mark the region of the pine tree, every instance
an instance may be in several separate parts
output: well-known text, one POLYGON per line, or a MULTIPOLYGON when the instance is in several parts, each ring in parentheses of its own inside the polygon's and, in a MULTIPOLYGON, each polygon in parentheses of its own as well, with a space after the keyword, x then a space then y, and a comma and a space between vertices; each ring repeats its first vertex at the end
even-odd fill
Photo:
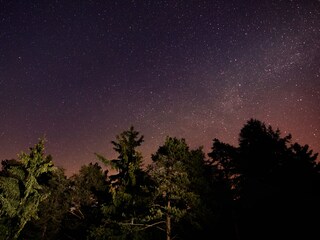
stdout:
POLYGON ((172 223, 179 221, 184 216, 185 216, 197 199, 196 194, 190 190, 190 175, 189 177, 185 163, 190 157, 190 153, 187 145, 184 139, 180 139, 167 137, 164 145, 160 147, 156 153, 152 157, 153 162, 149 169, 149 173, 156 185, 156 192, 150 220, 162 220, 165 224, 166 239, 169 240, 172 238, 172 223))

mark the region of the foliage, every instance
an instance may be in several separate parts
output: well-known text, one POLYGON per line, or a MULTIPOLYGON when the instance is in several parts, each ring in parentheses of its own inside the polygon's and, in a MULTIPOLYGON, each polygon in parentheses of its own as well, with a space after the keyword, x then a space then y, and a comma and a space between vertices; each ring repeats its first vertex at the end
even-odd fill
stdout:
POLYGON ((316 161, 317 155, 308 150, 308 146, 301 146, 297 143, 291 143, 291 135, 281 137, 280 129, 274 130, 271 126, 267 126, 262 122, 251 118, 241 130, 239 137, 239 147, 234 147, 215 139, 213 145, 212 152, 208 155, 213 159, 212 164, 218 166, 220 174, 227 183, 232 196, 234 212, 236 212, 237 226, 241 231, 240 235, 245 238, 251 238, 254 234, 263 233, 267 237, 271 237, 276 231, 278 235, 289 237, 288 233, 293 232, 292 236, 300 234, 304 234, 312 232, 307 226, 312 224, 305 219, 310 219, 314 214, 311 212, 319 212, 320 208, 313 204, 313 210, 308 209, 306 213, 306 202, 315 202, 319 197, 319 167, 316 161), (289 230, 292 226, 297 226, 293 229, 289 230), (297 213, 293 214, 294 209, 297 213))
MULTIPOLYGON (((145 212, 147 211, 149 191, 147 186, 148 182, 148 177, 142 169, 142 154, 137 149, 143 142, 143 136, 139 136, 139 132, 130 127, 130 129, 121 133, 120 135, 116 136, 116 141, 112 141, 115 150, 118 154, 118 158, 111 161, 100 155, 96 154, 99 160, 106 164, 106 166, 116 170, 116 174, 109 176, 110 189, 109 191, 112 198, 111 202, 103 205, 102 210, 105 218, 104 223, 105 229, 109 230, 104 233, 107 235, 117 236, 121 238, 132 238, 137 235, 141 228, 145 212)), ((101 227, 95 230, 98 235, 101 235, 101 227)))
POLYGON ((73 175, 70 179, 71 195, 71 206, 69 212, 64 221, 66 225, 65 231, 69 238, 78 239, 87 239, 91 228, 93 228, 99 225, 102 218, 101 207, 105 203, 110 201, 110 196, 108 193, 109 187, 106 180, 106 176, 101 167, 98 163, 90 163, 87 165, 83 165, 78 174, 73 175))
POLYGON ((29 154, 23 153, 19 155, 19 159, 3 160, 0 175, 0 239, 78 239, 118 239, 183 239, 187 240, 196 238, 207 239, 250 239, 257 236, 261 239, 299 237, 303 239, 310 239, 318 234, 316 218, 320 215, 320 166, 317 160, 317 155, 306 145, 301 145, 292 141, 291 135, 282 136, 279 129, 275 129, 256 119, 250 119, 242 128, 239 135, 239 146, 233 146, 214 138, 208 161, 201 147, 190 150, 185 140, 167 136, 164 143, 152 156, 152 162, 144 170, 142 154, 138 149, 145 139, 132 127, 118 135, 112 143, 118 155, 117 159, 110 160, 96 153, 96 157, 109 169, 104 172, 98 162, 82 166, 79 172, 68 178, 62 169, 53 167, 51 155, 45 156, 43 139, 31 149, 29 154), (110 167, 116 174, 109 175, 110 167))
POLYGON ((38 212, 40 203, 49 197, 50 192, 45 192, 42 185, 40 184, 39 180, 43 175, 53 171, 54 169, 51 156, 45 156, 44 151, 44 140, 40 140, 33 148, 30 148, 30 154, 22 153, 19 157, 20 162, 12 165, 5 165, 5 169, 2 176, 0 178, 0 200, 1 208, 0 213, 1 221, 9 223, 2 236, 8 239, 18 239, 21 232, 27 223, 33 219, 38 219, 38 212))
POLYGON ((38 214, 39 218, 28 223, 22 234, 22 239, 63 239, 63 232, 65 228, 64 223, 65 216, 69 213, 69 211, 71 204, 71 192, 69 188, 70 184, 62 168, 58 168, 51 173, 44 176, 41 180, 46 182, 46 185, 43 186, 43 190, 48 193, 51 192, 50 196, 40 203, 39 208, 38 214))
POLYGON ((167 137, 165 142, 152 157, 153 163, 149 168, 149 173, 155 183, 156 191, 151 212, 150 220, 162 220, 166 222, 166 231, 167 239, 171 239, 171 220, 177 222, 189 212, 197 200, 197 195, 189 189, 190 185, 190 177, 187 170, 186 163, 190 157, 189 149, 184 139, 180 139, 167 137))

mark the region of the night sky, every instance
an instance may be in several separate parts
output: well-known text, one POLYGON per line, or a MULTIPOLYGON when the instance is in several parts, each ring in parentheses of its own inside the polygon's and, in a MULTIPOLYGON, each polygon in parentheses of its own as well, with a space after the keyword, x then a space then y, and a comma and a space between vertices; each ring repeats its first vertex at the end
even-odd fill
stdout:
POLYGON ((37 142, 40 137, 47 137, 46 152, 52 154, 55 165, 65 167, 68 175, 77 172, 81 165, 96 161, 94 151, 111 158, 116 156, 109 141, 115 140, 115 136, 132 125, 145 136, 145 142, 141 148, 146 163, 168 135, 186 139, 191 149, 202 145, 207 154, 210 150, 213 138, 236 145, 239 132, 249 118, 256 118, 281 130, 283 134, 291 133, 294 141, 311 146, 316 152, 320 152, 320 1, 283 1, 277 0, 227 1, 223 0, 205 1, 141 1, 52 1, 0 0, 0 160, 15 158, 22 151, 26 151, 37 142))

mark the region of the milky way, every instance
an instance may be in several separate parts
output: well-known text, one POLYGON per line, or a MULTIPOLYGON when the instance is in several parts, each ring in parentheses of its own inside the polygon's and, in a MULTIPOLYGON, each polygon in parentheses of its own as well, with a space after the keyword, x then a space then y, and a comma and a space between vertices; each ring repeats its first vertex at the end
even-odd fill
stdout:
POLYGON ((97 152, 109 157, 115 157, 110 142, 118 134, 132 125, 145 136, 145 142, 141 149, 147 162, 167 135, 185 138, 191 148, 203 146, 207 154, 214 138, 236 145, 240 128, 251 118, 256 118, 281 130, 283 134, 292 133, 294 141, 310 145, 315 151, 320 152, 320 1, 104 1, 81 1, 75 5, 70 1, 17 1, 0 2, 0 159, 14 158, 22 151, 26 151, 41 137, 45 136, 47 140, 47 152, 52 154, 56 165, 64 167, 69 174, 76 172, 81 165, 96 161, 93 153, 97 152))

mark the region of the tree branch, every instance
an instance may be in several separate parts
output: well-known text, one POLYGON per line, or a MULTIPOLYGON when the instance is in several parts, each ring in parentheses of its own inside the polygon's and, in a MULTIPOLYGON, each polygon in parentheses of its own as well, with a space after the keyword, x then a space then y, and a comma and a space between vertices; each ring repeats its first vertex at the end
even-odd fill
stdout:
POLYGON ((164 229, 158 227, 157 225, 164 223, 166 222, 164 221, 160 221, 152 224, 147 224, 131 223, 118 223, 121 225, 139 226, 144 227, 138 231, 142 231, 151 227, 157 226, 157 228, 164 231, 164 229))

